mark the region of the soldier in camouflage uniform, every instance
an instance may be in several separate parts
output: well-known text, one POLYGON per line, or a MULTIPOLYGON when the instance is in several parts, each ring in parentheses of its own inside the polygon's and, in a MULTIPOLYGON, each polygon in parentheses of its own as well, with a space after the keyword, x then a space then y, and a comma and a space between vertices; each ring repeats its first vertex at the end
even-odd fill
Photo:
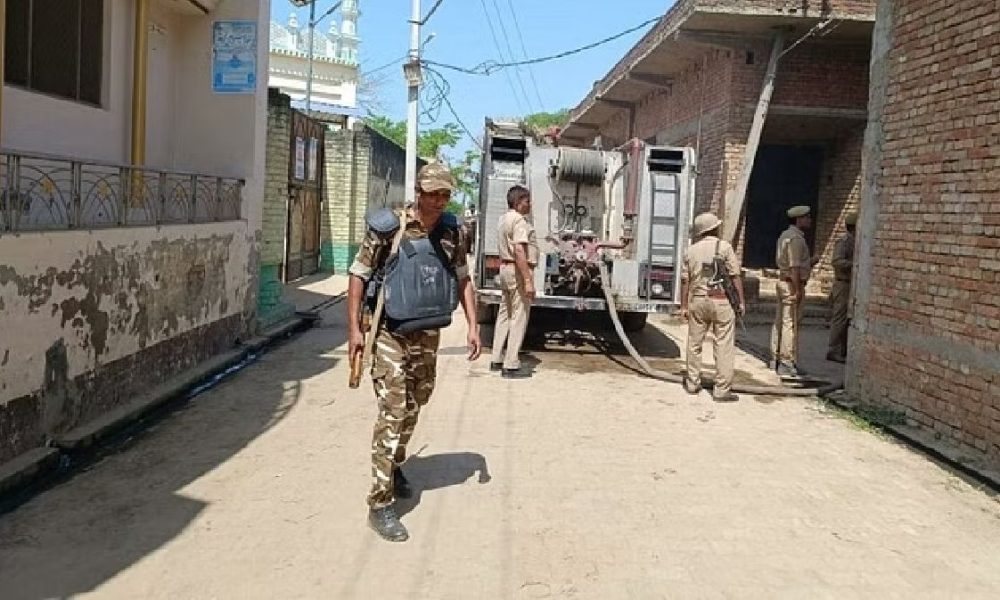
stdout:
MULTIPOLYGON (((391 333, 382 326, 372 324, 376 337, 372 374, 379 410, 372 441, 372 464, 373 484, 368 498, 370 526, 382 537, 391 541, 405 541, 409 536, 392 506, 396 497, 410 497, 411 491, 400 467, 406 459, 406 448, 415 428, 420 410, 429 400, 435 385, 437 352, 440 340, 439 330, 427 330, 404 334, 391 333)), ((451 172, 438 162, 423 167, 418 175, 417 202, 402 213, 403 239, 413 240, 428 236, 437 226, 454 188, 451 172)), ((349 350, 352 355, 363 350, 364 338, 359 319, 366 281, 383 267, 390 253, 395 232, 380 233, 369 227, 350 271, 348 298, 349 350)), ((469 360, 476 360, 482 351, 476 315, 475 296, 465 252, 466 243, 461 228, 445 227, 439 245, 459 282, 459 297, 468 325, 469 360)))

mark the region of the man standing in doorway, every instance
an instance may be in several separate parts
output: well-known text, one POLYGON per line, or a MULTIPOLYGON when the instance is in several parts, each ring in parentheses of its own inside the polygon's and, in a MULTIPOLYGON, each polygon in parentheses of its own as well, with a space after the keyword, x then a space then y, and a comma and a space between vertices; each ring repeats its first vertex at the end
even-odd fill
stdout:
POLYGON ((810 258, 810 251, 804 233, 813 225, 809 206, 797 206, 786 211, 791 225, 782 233, 778 240, 776 250, 776 261, 780 276, 776 286, 777 296, 777 306, 771 334, 771 349, 774 365, 780 377, 795 377, 806 374, 798 367, 798 338, 806 287, 813 267, 819 260, 810 258))
MULTIPOLYGON (((409 536, 393 507, 394 499, 409 497, 412 493, 401 467, 406 458, 406 447, 414 431, 420 410, 429 400, 435 386, 440 330, 432 329, 401 333, 389 332, 385 318, 379 323, 373 323, 370 335, 376 335, 372 376, 378 403, 378 416, 373 435, 372 450, 372 487, 368 497, 369 525, 384 539, 396 542, 405 541, 409 536)), ((360 324, 360 314, 366 283, 383 272, 400 226, 404 227, 400 239, 404 243, 430 238, 443 267, 453 273, 457 280, 459 297, 468 325, 467 341, 470 362, 479 358, 481 347, 477 321, 475 293, 470 279, 463 234, 456 218, 443 212, 455 187, 450 171, 441 163, 432 163, 419 170, 417 181, 417 199, 412 207, 402 211, 402 218, 389 209, 373 212, 368 218, 368 230, 350 271, 348 299, 349 347, 350 357, 364 350, 364 336, 360 324)))
POLYGON ((533 279, 533 272, 538 260, 538 249, 535 230, 526 217, 531 214, 531 198, 529 190, 522 186, 516 185, 509 189, 507 196, 508 210, 500 219, 498 231, 498 249, 501 265, 497 280, 501 289, 502 297, 495 328, 492 350, 491 370, 501 372, 503 378, 525 378, 530 375, 520 365, 519 353, 526 331, 532 302, 536 294, 533 279))
POLYGON ((855 241, 854 235, 857 216, 856 212, 849 212, 844 219, 847 233, 838 240, 834 248, 832 261, 835 277, 829 297, 831 313, 829 347, 826 359, 832 361, 842 363, 846 361, 847 336, 848 328, 848 313, 855 241))
POLYGON ((727 297, 723 284, 723 276, 731 279, 738 295, 740 316, 745 312, 745 302, 739 261, 731 245, 718 237, 718 230, 722 223, 714 213, 704 213, 697 216, 692 227, 692 243, 684 254, 682 265, 681 315, 688 320, 688 339, 686 355, 686 378, 684 384, 687 393, 698 394, 701 390, 702 346, 707 333, 711 330, 714 340, 714 353, 716 365, 716 377, 712 398, 719 402, 731 402, 739 399, 731 390, 734 373, 734 352, 736 312, 727 297))

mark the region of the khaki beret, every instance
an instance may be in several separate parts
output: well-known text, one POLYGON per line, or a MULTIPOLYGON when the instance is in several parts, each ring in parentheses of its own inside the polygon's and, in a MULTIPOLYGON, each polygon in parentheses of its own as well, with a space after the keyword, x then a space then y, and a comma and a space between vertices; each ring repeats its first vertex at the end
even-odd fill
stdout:
POLYGON ((858 215, 856 211, 851 211, 845 214, 844 220, 845 224, 851 226, 856 225, 858 215))
POLYGON ((797 218, 806 216, 810 214, 810 207, 806 206, 797 206, 790 208, 787 212, 788 218, 797 218))

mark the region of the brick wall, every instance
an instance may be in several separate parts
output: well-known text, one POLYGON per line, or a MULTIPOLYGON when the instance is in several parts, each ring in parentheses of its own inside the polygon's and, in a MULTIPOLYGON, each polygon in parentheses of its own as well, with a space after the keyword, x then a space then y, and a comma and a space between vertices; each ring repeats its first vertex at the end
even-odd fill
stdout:
POLYGON ((291 117, 290 97, 270 88, 268 99, 268 113, 265 170, 265 188, 263 206, 260 270, 258 289, 258 319, 262 325, 266 326, 291 314, 292 307, 283 302, 282 268, 285 261, 285 239, 287 228, 288 176, 290 156, 291 117))
MULTIPOLYGON (((354 129, 327 132, 326 160, 327 194, 321 226, 322 269, 344 272, 349 268, 365 233, 365 217, 369 209, 382 205, 384 197, 388 206, 401 207, 404 201, 405 149, 359 122, 354 129), (387 175, 390 181, 389 192, 386 196, 385 185, 387 175)), ((417 168, 425 163, 421 159, 417 168)))
POLYGON ((970 0, 881 1, 873 58, 872 121, 866 139, 867 176, 859 232, 859 271, 856 277, 857 303, 850 354, 848 389, 858 398, 904 412, 909 423, 932 431, 966 455, 1000 465, 1000 293, 1000 112, 1000 14, 992 3, 970 0))
POLYGON ((339 272, 346 272, 352 262, 364 232, 364 216, 367 209, 368 177, 370 138, 367 127, 359 123, 354 129, 345 129, 326 133, 326 199, 321 217, 321 264, 323 269, 339 272))
MULTIPOLYGON (((644 139, 654 138, 660 144, 698 146, 699 119, 701 132, 697 197, 697 210, 714 210, 724 217, 726 194, 736 188, 756 105, 763 83, 772 44, 766 41, 751 39, 727 49, 709 49, 676 77, 672 89, 650 93, 637 104, 635 136, 644 139)), ((865 45, 807 41, 785 55, 780 63, 772 103, 772 107, 823 108, 863 114, 867 106, 869 47, 865 45)), ((810 131, 791 143, 801 143, 806 138, 827 148, 820 188, 816 250, 822 256, 809 288, 812 293, 826 293, 833 278, 829 262, 836 238, 843 233, 842 212, 857 206, 860 189, 861 155, 864 121, 854 118, 817 117, 802 126, 810 131)), ((627 112, 623 110, 600 129, 608 148, 627 138, 627 112)), ((782 125, 771 116, 764 143, 781 141, 782 125)))

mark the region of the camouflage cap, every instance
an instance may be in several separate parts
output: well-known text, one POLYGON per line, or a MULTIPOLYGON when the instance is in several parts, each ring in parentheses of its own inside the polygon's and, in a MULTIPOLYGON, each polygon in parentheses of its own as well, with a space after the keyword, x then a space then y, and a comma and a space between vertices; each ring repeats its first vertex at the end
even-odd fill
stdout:
POLYGON ((790 208, 787 212, 788 218, 795 218, 804 217, 809 215, 811 210, 809 206, 797 206, 790 208))
POLYGON ((454 179, 449 169, 442 163, 438 162, 434 162, 426 165, 420 169, 417 177, 417 181, 419 189, 424 192, 431 192, 443 190, 453 191, 455 187, 454 179))

